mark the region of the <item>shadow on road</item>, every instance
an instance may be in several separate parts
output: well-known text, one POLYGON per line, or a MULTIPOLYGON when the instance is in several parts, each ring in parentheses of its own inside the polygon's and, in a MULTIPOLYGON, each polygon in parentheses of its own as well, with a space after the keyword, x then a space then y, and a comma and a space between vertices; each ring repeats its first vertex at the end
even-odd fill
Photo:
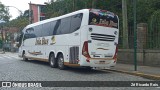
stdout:
POLYGON ((92 69, 88 69, 84 67, 68 67, 67 70, 68 71, 76 73, 85 74, 96 74, 94 73, 99 74, 103 74, 110 73, 112 72, 106 71, 96 70, 92 69))
POLYGON ((29 61, 20 60, 27 63, 38 64, 49 66, 49 63, 47 62, 35 60, 27 60, 29 61))
MULTIPOLYGON (((74 73, 87 74, 96 74, 94 73, 99 74, 113 73, 109 71, 104 71, 91 69, 84 67, 66 67, 65 71, 73 72, 74 73)), ((48 62, 46 62, 35 60, 30 60, 26 61, 20 60, 26 63, 29 63, 36 64, 44 66, 48 66, 48 68, 50 68, 52 67, 50 67, 48 62)), ((53 68, 54 69, 59 69, 57 68, 53 68)))

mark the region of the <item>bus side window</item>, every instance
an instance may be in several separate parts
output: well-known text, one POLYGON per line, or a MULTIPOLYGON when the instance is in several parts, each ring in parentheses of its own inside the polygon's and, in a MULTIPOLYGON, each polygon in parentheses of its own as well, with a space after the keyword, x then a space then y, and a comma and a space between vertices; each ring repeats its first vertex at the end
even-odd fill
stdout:
POLYGON ((28 33, 33 33, 34 32, 34 28, 30 28, 26 29, 26 32, 24 33, 30 34, 28 33))
POLYGON ((55 29, 57 28, 54 28, 59 26, 56 24, 58 24, 57 21, 53 21, 51 22, 50 23, 50 28, 49 35, 55 35, 56 33, 55 29), (56 25, 57 25, 57 26, 56 26, 56 25))
POLYGON ((59 30, 61 22, 61 19, 60 19, 56 21, 56 24, 53 31, 53 35, 56 35, 58 30, 59 30))
POLYGON ((46 23, 42 25, 42 36, 50 36, 51 34, 50 30, 51 32, 51 22, 47 23, 46 23))
POLYGON ((32 38, 36 38, 36 35, 34 34, 26 34, 25 33, 24 38, 23 40, 32 38))
POLYGON ((36 36, 34 33, 34 28, 30 28, 26 29, 26 31, 24 35, 23 41, 30 38, 35 38, 36 36))
POLYGON ((24 34, 24 36, 23 41, 29 38, 29 34, 24 34))
POLYGON ((70 33, 70 27, 71 17, 65 17, 67 18, 63 18, 61 21, 60 29, 57 31, 57 35, 63 34, 67 34, 70 33))
POLYGON ((35 26, 34 29, 34 30, 31 34, 36 36, 37 37, 41 37, 42 35, 42 25, 37 25, 39 26, 35 26))
POLYGON ((71 33, 79 29, 81 25, 83 14, 81 13, 79 14, 75 14, 77 15, 72 16, 71 21, 71 26, 70 33, 71 33))

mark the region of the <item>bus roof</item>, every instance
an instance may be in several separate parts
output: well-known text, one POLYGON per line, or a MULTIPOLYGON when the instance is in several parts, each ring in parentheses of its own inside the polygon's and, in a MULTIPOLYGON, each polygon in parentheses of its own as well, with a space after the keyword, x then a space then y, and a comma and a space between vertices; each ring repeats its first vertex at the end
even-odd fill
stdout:
MULTIPOLYGON (((24 29, 29 28, 43 24, 56 20, 70 16, 75 14, 87 12, 96 10, 94 11, 98 10, 102 10, 100 9, 83 9, 81 10, 80 10, 70 13, 60 16, 51 18, 41 21, 31 24, 27 25, 24 29)), ((114 14, 114 13, 113 12, 113 14, 114 14)))
POLYGON ((80 10, 67 14, 57 17, 55 17, 41 21, 31 24, 28 25, 24 28, 28 28, 32 27, 46 23, 56 20, 70 16, 76 14, 86 12, 90 10, 88 9, 84 9, 80 10))

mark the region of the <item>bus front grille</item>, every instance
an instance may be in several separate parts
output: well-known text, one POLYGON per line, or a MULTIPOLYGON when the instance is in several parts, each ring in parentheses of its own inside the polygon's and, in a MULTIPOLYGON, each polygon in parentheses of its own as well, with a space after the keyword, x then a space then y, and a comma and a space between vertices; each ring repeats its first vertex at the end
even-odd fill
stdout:
POLYGON ((75 47, 70 47, 70 51, 69 62, 71 64, 78 64, 79 56, 79 47, 77 46, 73 46, 75 47))
POLYGON ((115 40, 115 36, 113 35, 101 34, 92 33, 91 36, 92 41, 93 40, 104 41, 114 41, 115 40))

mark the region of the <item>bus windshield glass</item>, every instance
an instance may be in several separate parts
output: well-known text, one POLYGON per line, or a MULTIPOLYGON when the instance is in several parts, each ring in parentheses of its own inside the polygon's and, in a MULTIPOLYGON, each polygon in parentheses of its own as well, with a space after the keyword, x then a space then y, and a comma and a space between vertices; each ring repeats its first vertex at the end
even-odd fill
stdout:
POLYGON ((107 27, 118 28, 118 19, 117 15, 114 14, 114 13, 104 10, 95 9, 91 9, 89 15, 89 25, 95 25, 107 27))

